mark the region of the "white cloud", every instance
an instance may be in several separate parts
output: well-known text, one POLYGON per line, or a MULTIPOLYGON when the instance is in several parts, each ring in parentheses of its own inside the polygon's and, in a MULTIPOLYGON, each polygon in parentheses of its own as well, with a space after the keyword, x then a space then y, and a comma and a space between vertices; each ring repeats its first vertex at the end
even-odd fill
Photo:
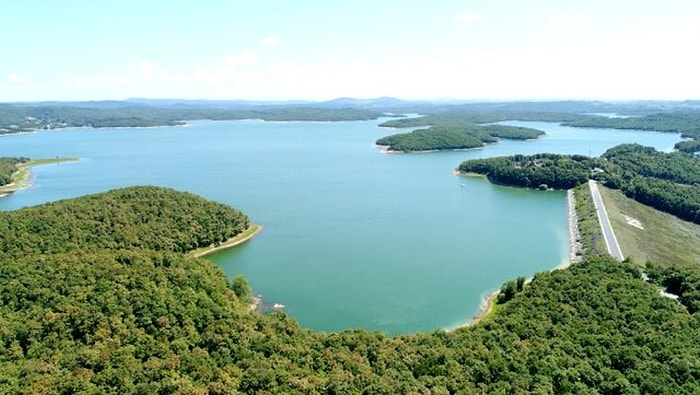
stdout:
MULTIPOLYGON (((516 46, 475 48, 466 46, 431 57, 399 57, 374 58, 298 57, 270 58, 251 50, 200 60, 190 66, 144 59, 103 74, 84 74, 62 80, 60 84, 49 85, 41 90, 59 97, 77 99, 89 98, 168 97, 221 99, 328 99, 345 96, 365 97, 394 96, 410 99, 440 98, 479 99, 689 99, 700 97, 700 80, 693 77, 700 66, 700 53, 687 50, 687 37, 700 37, 700 22, 692 24, 663 29, 652 27, 620 31, 615 34, 599 35, 586 31, 560 41, 529 41, 516 46)), ((11 77, 7 75, 0 92, 13 88, 18 99, 35 81, 20 85, 10 83, 11 77)))
POLYGON ((269 37, 260 41, 260 44, 266 47, 275 47, 279 46, 280 42, 280 39, 276 37, 269 37))
POLYGON ((140 60, 133 65, 130 72, 131 75, 136 77, 147 78, 151 76, 155 73, 156 69, 155 65, 152 61, 148 60, 140 60))
POLYGON ((590 17, 584 14, 564 13, 566 12, 553 15, 549 18, 549 23, 554 25, 561 26, 578 26, 585 25, 590 23, 590 17))
POLYGON ((454 19, 459 23, 464 24, 470 24, 475 22, 481 19, 481 15, 477 13, 471 12, 461 12, 454 15, 454 19))
POLYGON ((236 66, 246 64, 251 64, 257 62, 258 56, 256 52, 251 50, 247 50, 241 54, 235 55, 229 55, 224 58, 225 63, 230 66, 236 66))
POLYGON ((7 75, 7 80, 9 83, 16 84, 21 84, 27 82, 27 78, 19 74, 15 73, 10 73, 12 74, 7 75))

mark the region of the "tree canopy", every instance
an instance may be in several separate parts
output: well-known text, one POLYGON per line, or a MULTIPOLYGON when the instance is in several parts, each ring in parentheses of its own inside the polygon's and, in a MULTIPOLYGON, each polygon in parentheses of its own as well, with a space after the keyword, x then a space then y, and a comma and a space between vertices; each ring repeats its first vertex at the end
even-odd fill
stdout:
POLYGON ((586 182, 589 178, 593 177, 597 166, 597 160, 585 156, 577 155, 539 154, 530 156, 520 155, 471 160, 463 162, 458 168, 459 172, 483 174, 487 176, 490 181, 501 184, 530 188, 540 188, 569 189, 586 182))
POLYGON ((16 257, 37 253, 47 254, 80 250, 112 250, 136 248, 163 251, 185 252, 223 242, 248 228, 250 222, 247 216, 228 206, 206 200, 193 194, 155 187, 131 187, 76 199, 54 202, 0 214, 0 255, 16 257))

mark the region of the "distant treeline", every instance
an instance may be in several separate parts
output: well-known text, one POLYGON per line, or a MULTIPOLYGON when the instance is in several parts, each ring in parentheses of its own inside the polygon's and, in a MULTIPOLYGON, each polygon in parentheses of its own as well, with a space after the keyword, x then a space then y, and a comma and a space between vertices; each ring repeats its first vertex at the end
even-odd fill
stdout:
POLYGON ((620 189, 628 196, 642 203, 692 222, 700 223, 700 158, 680 152, 670 153, 659 152, 652 148, 634 144, 625 144, 609 149, 599 159, 578 155, 537 154, 529 156, 519 155, 464 161, 457 169, 462 172, 483 174, 496 183, 523 187, 568 189, 584 183, 589 179, 598 180, 613 188, 620 189))
POLYGON ((466 125, 483 125, 515 120, 520 121, 563 122, 568 122, 582 119, 586 119, 594 116, 573 113, 555 112, 529 111, 519 111, 503 109, 497 107, 489 109, 484 109, 474 110, 469 107, 465 107, 458 110, 447 111, 416 117, 395 119, 384 122, 379 126, 399 128, 437 126, 452 127, 463 127, 466 125))
POLYGON ((198 107, 168 108, 128 105, 107 108, 95 107, 84 107, 64 105, 42 105, 0 104, 0 133, 13 133, 38 129, 51 129, 69 127, 143 127, 173 125, 182 125, 184 121, 205 119, 216 120, 260 119, 268 121, 351 121, 376 119, 384 115, 381 111, 350 108, 277 107, 271 106, 262 106, 257 108, 237 109, 198 107))
POLYGON ((700 151, 700 113, 695 112, 687 113, 674 112, 674 113, 655 114, 637 117, 617 117, 613 118, 603 117, 595 117, 581 118, 576 120, 566 121, 562 124, 569 126, 593 128, 635 129, 661 132, 680 133, 682 137, 692 139, 689 141, 683 141, 676 144, 675 148, 684 152, 691 153, 700 151))
POLYGON ((405 144, 396 151, 412 151, 442 149, 471 148, 479 146, 477 141, 490 142, 489 137, 522 139, 538 137, 530 132, 492 129, 484 133, 474 132, 481 126, 510 120, 556 122, 569 126, 651 130, 663 132, 677 132, 692 140, 677 143, 676 149, 686 152, 698 152, 700 145, 700 104, 696 102, 646 102, 616 103, 573 101, 549 102, 495 102, 477 103, 409 102, 391 98, 365 100, 341 99, 326 102, 278 103, 228 101, 140 100, 93 102, 57 102, 0 104, 0 134, 24 132, 39 129, 50 129, 68 127, 137 127, 179 125, 186 121, 203 119, 220 120, 258 119, 269 121, 352 121, 377 119, 390 113, 399 118, 385 122, 381 126, 401 128, 410 127, 433 128, 441 137, 413 136, 401 136, 397 138, 405 144), (606 113, 623 113, 629 117, 609 117, 597 115, 606 113), (400 118, 406 113, 419 113, 425 116, 411 118, 400 118))
POLYGON ((251 312, 244 297, 248 285, 239 277, 232 282, 210 261, 187 257, 178 251, 229 236, 247 222, 239 211, 188 194, 160 188, 139 186, 0 214, 0 393, 64 394, 69 393, 199 393, 222 394, 236 393, 381 394, 412 393, 694 393, 700 389, 700 317, 698 313, 700 272, 696 267, 672 271, 649 266, 652 279, 680 292, 682 304, 659 296, 655 286, 644 282, 637 267, 594 256, 568 269, 536 274, 528 285, 522 279, 504 287, 508 292, 497 312, 470 328, 393 337, 357 329, 334 333, 316 333, 300 328, 294 320, 281 313, 266 315, 251 312))

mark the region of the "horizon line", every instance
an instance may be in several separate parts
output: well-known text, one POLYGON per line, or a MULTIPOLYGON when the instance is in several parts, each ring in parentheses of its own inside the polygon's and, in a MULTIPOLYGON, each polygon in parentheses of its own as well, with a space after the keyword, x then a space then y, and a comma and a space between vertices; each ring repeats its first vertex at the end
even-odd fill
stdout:
POLYGON ((409 99, 391 96, 362 97, 340 96, 330 99, 305 99, 301 98, 291 99, 259 99, 231 98, 227 99, 209 98, 149 97, 131 97, 123 99, 58 99, 36 100, 6 101, 0 101, 0 104, 32 104, 55 103, 87 103, 152 101, 209 102, 243 103, 272 104, 292 104, 296 103, 303 104, 326 103, 345 100, 352 101, 373 101, 390 100, 410 103, 414 102, 431 103, 524 103, 573 102, 599 102, 614 103, 637 102, 691 102, 700 101, 700 98, 692 99, 644 98, 635 99, 623 98, 612 99, 600 98, 522 98, 500 99, 490 98, 472 99, 446 98, 413 98, 409 99))

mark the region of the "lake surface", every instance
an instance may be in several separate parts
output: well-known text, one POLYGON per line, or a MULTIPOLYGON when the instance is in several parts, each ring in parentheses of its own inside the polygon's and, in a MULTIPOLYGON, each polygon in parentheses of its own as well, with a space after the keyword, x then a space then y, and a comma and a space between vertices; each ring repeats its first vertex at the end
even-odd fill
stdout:
POLYGON ((268 303, 284 303, 287 312, 306 327, 329 332, 356 327, 396 334, 455 327, 468 321, 477 313, 482 299, 508 280, 556 267, 568 258, 568 248, 565 194, 494 186, 482 179, 455 176, 451 172, 465 159, 544 152, 598 155, 618 143, 635 142, 669 151, 680 138, 677 134, 562 127, 552 123, 510 122, 506 124, 536 127, 548 133, 536 141, 504 141, 471 151, 400 155, 381 153, 372 142, 395 131, 376 127, 380 121, 325 123, 268 123, 254 120, 224 122, 198 121, 184 127, 120 129, 70 129, 39 132, 35 134, 0 137, 0 156, 26 156, 34 158, 81 157, 81 162, 34 167, 34 186, 0 200, 0 209, 7 210, 132 185, 152 184, 185 190, 237 207, 264 227, 264 231, 246 245, 208 257, 231 276, 241 273, 268 303))

